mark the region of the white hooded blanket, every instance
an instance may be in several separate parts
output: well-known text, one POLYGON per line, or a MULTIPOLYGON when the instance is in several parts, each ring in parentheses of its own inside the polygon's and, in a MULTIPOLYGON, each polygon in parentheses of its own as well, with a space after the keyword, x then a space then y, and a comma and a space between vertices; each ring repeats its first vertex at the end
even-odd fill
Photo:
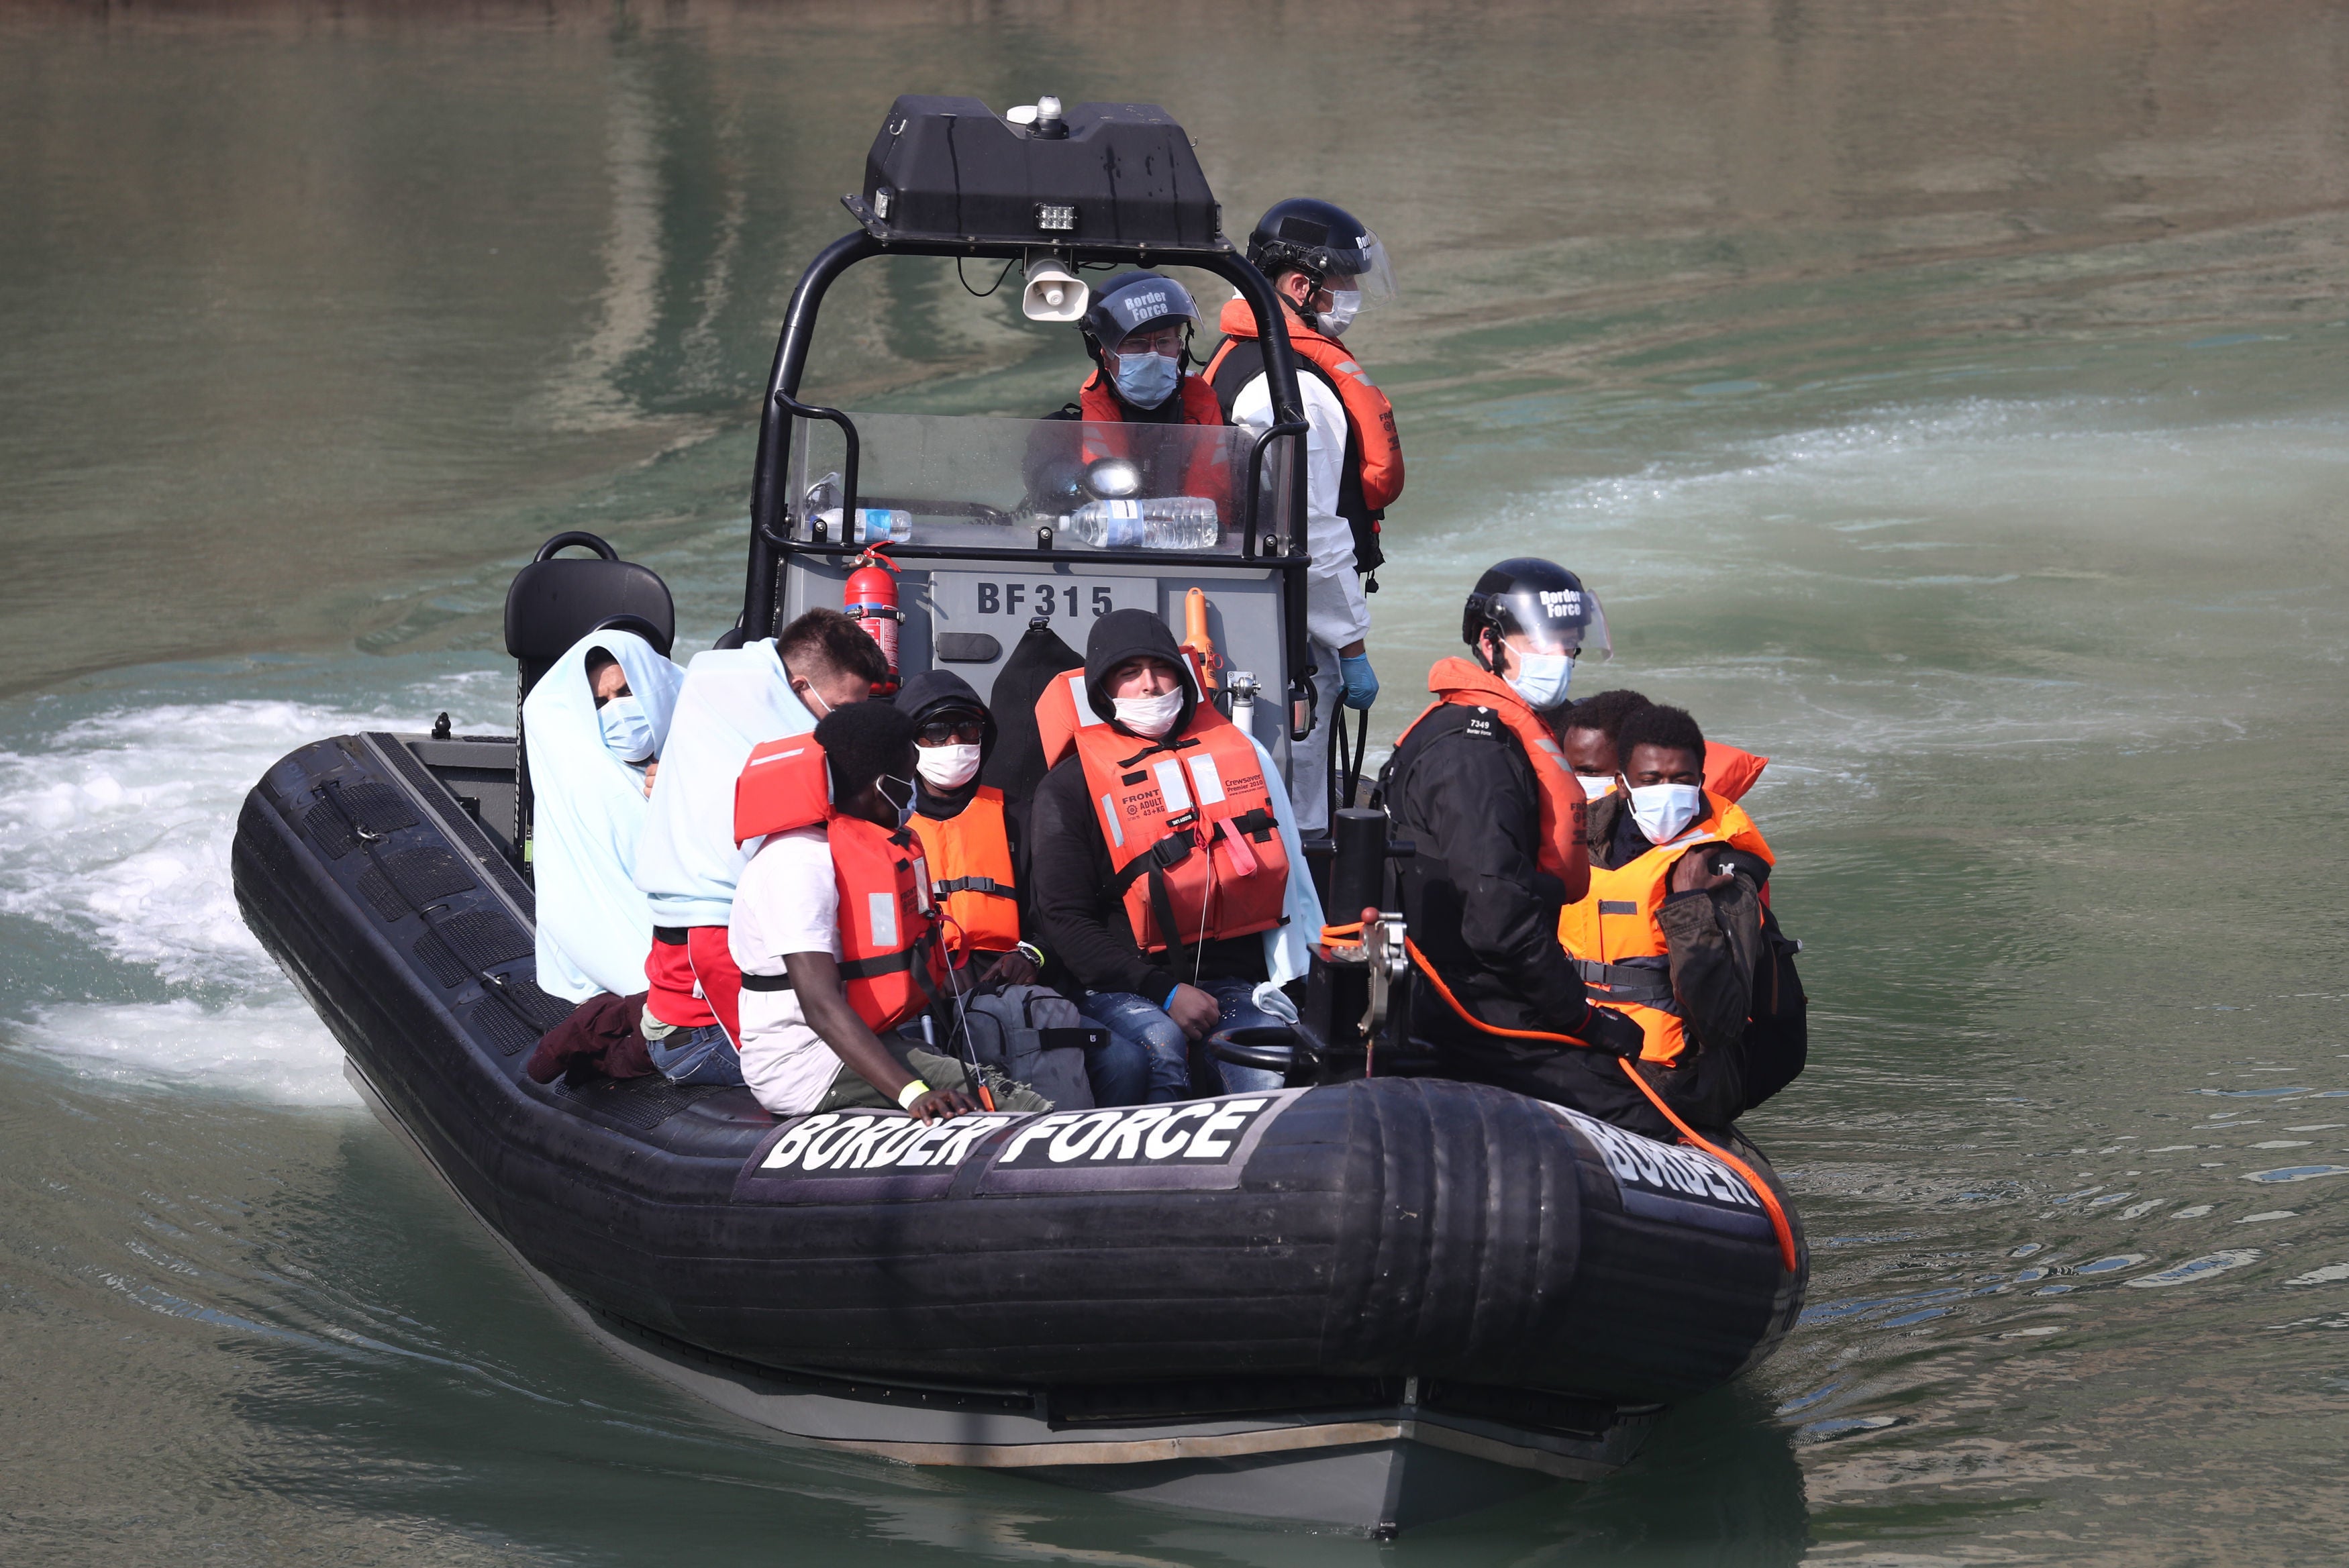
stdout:
POLYGON ((576 1002, 604 991, 626 996, 644 990, 653 922, 647 900, 632 880, 638 843, 648 813, 644 768, 623 761, 607 745, 586 669, 589 650, 601 647, 617 661, 653 729, 657 757, 665 744, 684 671, 634 634, 610 629, 592 633, 568 650, 532 689, 522 708, 533 797, 532 860, 536 892, 538 982, 543 991, 576 1002))

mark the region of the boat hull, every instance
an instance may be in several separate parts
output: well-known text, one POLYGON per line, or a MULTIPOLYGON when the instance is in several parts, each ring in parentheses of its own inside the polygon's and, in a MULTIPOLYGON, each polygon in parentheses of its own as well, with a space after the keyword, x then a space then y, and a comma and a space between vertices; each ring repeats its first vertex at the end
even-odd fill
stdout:
POLYGON ((248 799, 233 857, 244 915, 343 1043, 367 1098, 586 1334, 636 1365, 775 1431, 911 1462, 1011 1469, 1143 1501, 1381 1531, 1559 1478, 1588 1479, 1627 1460, 1663 1405, 1723 1383, 1775 1346, 1800 1307, 1803 1276, 1783 1270, 1759 1205, 1698 1163, 1519 1096, 1446 1080, 1371 1080, 1153 1109, 992 1119, 924 1140, 903 1118, 865 1112, 776 1122, 740 1090, 684 1090, 662 1081, 535 1086, 518 1070, 531 1037, 560 1015, 530 985, 530 891, 398 737, 322 741, 282 760, 248 799))

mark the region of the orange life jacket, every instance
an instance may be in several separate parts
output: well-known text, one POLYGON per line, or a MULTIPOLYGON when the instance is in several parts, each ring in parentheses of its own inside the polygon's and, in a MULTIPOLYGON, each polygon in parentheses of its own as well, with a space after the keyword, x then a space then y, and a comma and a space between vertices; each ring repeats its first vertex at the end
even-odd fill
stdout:
MULTIPOLYGON (((1115 395, 1098 367, 1079 391, 1079 410, 1083 424, 1082 454, 1087 463, 1109 457, 1133 457, 1123 428, 1131 422, 1126 407, 1115 395)), ((1190 454, 1185 467, 1180 494, 1215 500, 1226 511, 1232 490, 1222 449, 1215 443, 1199 440, 1183 442, 1190 454)), ((1179 384, 1182 426, 1225 427, 1227 423, 1211 385, 1195 374, 1184 376, 1179 384)))
POLYGON ((1738 801, 1758 780, 1770 759, 1731 746, 1707 740, 1703 769, 1703 789, 1728 801, 1738 801))
MULTIPOLYGON (((1382 511, 1399 499, 1404 488, 1405 469, 1392 406, 1341 343, 1315 330, 1294 307, 1284 301, 1290 345, 1297 353, 1319 369, 1337 391, 1347 416, 1360 454, 1359 475, 1364 502, 1373 511, 1382 511)), ((1226 336, 1203 374, 1209 383, 1237 343, 1258 336, 1254 314, 1245 299, 1237 296, 1224 305, 1217 325, 1226 336)))
POLYGON ((1590 868, 1588 894, 1561 911, 1558 940, 1584 979, 1589 999, 1619 1011, 1640 1023, 1646 1036, 1641 1059, 1667 1063, 1676 1061, 1685 1047, 1684 1026, 1672 989, 1666 938, 1657 913, 1668 894, 1671 871, 1682 855, 1702 844, 1723 843, 1773 861, 1772 851, 1748 815, 1738 805, 1708 794, 1709 813, 1671 841, 1652 847, 1619 869, 1590 868))
MULTIPOLYGON (((734 830, 737 842, 821 823, 825 830, 837 884, 842 955, 839 969, 850 1006, 877 1033, 919 1014, 940 991, 946 969, 924 853, 916 838, 835 810, 831 801, 828 765, 812 736, 804 735, 762 744, 753 749, 737 783, 734 830)), ((753 991, 790 989, 788 976, 743 975, 744 987, 753 991)))
POLYGON ((1036 711, 1048 769, 1076 748, 1129 922, 1140 946, 1150 952, 1261 932, 1281 923, 1289 866, 1260 756, 1249 738, 1209 705, 1200 704, 1185 729, 1155 743, 1115 730, 1094 711, 1085 693, 1082 669, 1055 676, 1038 700, 1036 711))
POLYGON ((1001 789, 981 786, 956 816, 940 820, 916 811, 910 824, 920 841, 934 881, 929 888, 947 923, 944 938, 957 960, 973 952, 998 954, 1011 951, 1020 940, 1014 877, 1001 789))
POLYGON ((1465 658, 1449 655, 1430 669, 1429 688, 1437 697, 1398 738, 1395 749, 1426 715, 1447 704, 1490 707, 1520 742, 1538 785, 1539 827, 1538 866, 1565 883, 1569 899, 1580 896, 1589 872, 1588 849, 1584 840, 1587 798, 1548 723, 1501 678, 1465 658))

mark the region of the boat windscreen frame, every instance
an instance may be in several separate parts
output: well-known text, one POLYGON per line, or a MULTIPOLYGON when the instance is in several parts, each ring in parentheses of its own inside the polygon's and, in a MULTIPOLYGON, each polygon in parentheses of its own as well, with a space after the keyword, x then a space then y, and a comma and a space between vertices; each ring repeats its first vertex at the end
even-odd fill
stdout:
MULTIPOLYGON (((797 557, 853 560, 864 546, 792 538, 786 472, 794 420, 808 419, 841 425, 846 441, 842 502, 844 516, 856 505, 855 471, 860 444, 851 415, 803 402, 798 396, 822 303, 830 286, 854 264, 886 255, 1019 261, 1047 253, 1073 271, 1087 263, 1195 267, 1232 284, 1250 307, 1260 337, 1276 419, 1251 446, 1239 562, 1273 570, 1281 578, 1285 642, 1294 698, 1310 661, 1307 634, 1307 437, 1296 364, 1278 296, 1265 275, 1222 240, 1213 246, 1047 245, 1008 240, 937 241, 880 235, 862 228, 835 241, 813 259, 792 293, 762 401, 754 472, 744 606, 732 644, 774 635, 783 576, 797 557), (1288 475, 1292 536, 1258 535, 1257 513, 1261 464, 1275 439, 1293 443, 1288 475)), ((972 560, 1139 565, 1159 569, 1229 569, 1236 557, 1206 552, 1037 548, 1017 552, 906 542, 886 547, 893 560, 972 560)))

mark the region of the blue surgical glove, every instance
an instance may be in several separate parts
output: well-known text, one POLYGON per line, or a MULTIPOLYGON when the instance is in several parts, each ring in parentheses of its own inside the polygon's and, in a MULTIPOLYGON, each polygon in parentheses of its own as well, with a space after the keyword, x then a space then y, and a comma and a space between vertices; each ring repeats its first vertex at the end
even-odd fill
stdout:
POLYGON ((1380 684, 1367 655, 1340 655, 1340 671, 1344 690, 1341 706, 1357 710, 1367 710, 1372 707, 1379 693, 1380 684))

